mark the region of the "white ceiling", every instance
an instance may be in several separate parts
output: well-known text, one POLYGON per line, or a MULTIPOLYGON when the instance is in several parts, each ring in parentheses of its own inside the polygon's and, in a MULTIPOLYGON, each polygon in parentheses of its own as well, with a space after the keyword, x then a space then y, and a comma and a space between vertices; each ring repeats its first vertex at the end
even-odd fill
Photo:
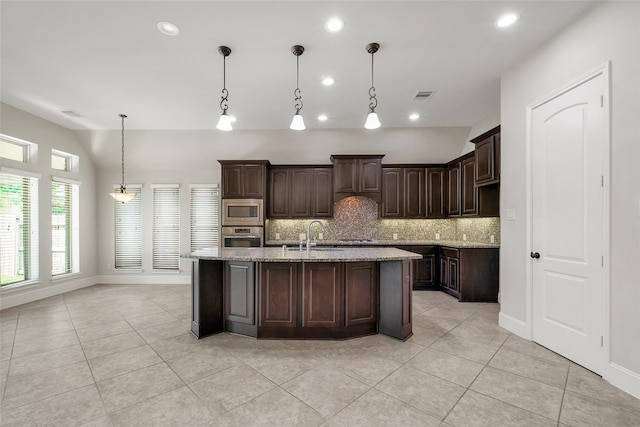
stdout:
POLYGON ((594 4, 594 1, 158 1, 1 1, 1 101, 68 128, 91 130, 120 128, 119 113, 128 114, 127 129, 215 129, 219 113, 223 58, 217 51, 218 45, 227 45, 234 51, 227 59, 227 87, 229 91, 229 114, 238 117, 234 129, 287 129, 293 114, 296 62, 290 46, 301 43, 306 49, 300 60, 300 87, 304 103, 302 112, 308 128, 361 128, 368 113, 371 58, 364 46, 373 41, 382 45, 375 57, 375 83, 378 100, 377 111, 384 127, 470 126, 499 110, 500 75, 594 4), (520 14, 520 21, 509 29, 498 29, 493 25, 498 16, 507 10, 520 14), (347 25, 340 34, 329 34, 323 28, 326 18, 339 15, 347 25), (172 21, 180 27, 182 33, 174 38, 162 34, 155 28, 158 21, 172 21), (431 100, 415 101, 414 95, 421 90, 436 90, 431 100), (320 84, 323 76, 333 76, 337 82, 329 88, 320 84), (60 111, 71 110, 84 117, 71 119, 60 111), (407 115, 417 111, 422 117, 413 123, 407 115), (324 124, 316 119, 321 112, 330 118, 324 124))

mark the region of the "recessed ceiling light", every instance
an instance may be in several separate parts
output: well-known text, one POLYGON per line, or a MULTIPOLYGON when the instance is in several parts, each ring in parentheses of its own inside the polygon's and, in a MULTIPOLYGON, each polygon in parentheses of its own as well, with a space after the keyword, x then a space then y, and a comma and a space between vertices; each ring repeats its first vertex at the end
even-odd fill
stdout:
POLYGON ((343 30, 345 25, 344 21, 339 18, 335 17, 331 18, 327 21, 326 22, 324 27, 326 31, 333 33, 335 33, 339 32, 343 30))
POLYGON ((326 86, 330 86, 334 84, 336 80, 331 77, 325 77, 324 79, 323 77, 322 83, 326 86))
POLYGON ((413 121, 414 121, 420 118, 420 115, 417 113, 412 113, 411 115, 410 113, 409 119, 413 121))
POLYGON ((175 36, 179 34, 180 30, 178 26, 177 25, 167 21, 160 21, 157 25, 158 30, 162 33, 169 36, 175 36))
POLYGON ((326 114, 322 114, 318 116, 318 120, 321 121, 326 121, 328 118, 326 114))
POLYGON ((509 27, 510 26, 514 24, 519 18, 518 14, 512 13, 506 13, 499 17, 497 21, 495 23, 496 27, 501 28, 509 27))

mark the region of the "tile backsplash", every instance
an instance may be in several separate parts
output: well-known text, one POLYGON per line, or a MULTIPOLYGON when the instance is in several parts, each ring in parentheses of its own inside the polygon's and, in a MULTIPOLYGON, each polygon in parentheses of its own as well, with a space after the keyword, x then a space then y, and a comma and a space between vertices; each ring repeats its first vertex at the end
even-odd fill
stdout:
MULTIPOLYGON (((472 242, 490 243, 492 234, 495 239, 495 243, 500 243, 500 218, 457 218, 435 219, 378 219, 378 205, 374 200, 364 197, 349 197, 334 204, 334 217, 330 219, 321 219, 324 229, 317 225, 312 225, 311 236, 316 237, 318 232, 322 232, 325 240, 367 239, 372 240, 393 240, 394 234, 397 234, 397 240, 407 241, 414 240, 436 240, 436 233, 440 234, 440 240, 462 240, 466 234, 466 240, 472 242)), ((308 219, 302 220, 269 220, 267 230, 267 240, 298 241, 300 234, 306 234, 308 219)))

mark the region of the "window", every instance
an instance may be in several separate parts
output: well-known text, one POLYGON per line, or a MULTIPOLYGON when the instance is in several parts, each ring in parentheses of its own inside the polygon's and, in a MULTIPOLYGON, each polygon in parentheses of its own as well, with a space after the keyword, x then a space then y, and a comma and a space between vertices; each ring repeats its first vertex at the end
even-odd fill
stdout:
POLYGON ((153 187, 153 226, 152 263, 153 269, 166 270, 178 270, 179 266, 180 256, 179 252, 180 246, 180 212, 179 185, 158 185, 153 187))
POLYGON ((55 276, 77 272, 79 271, 78 253, 79 239, 78 230, 79 208, 78 199, 79 187, 78 183, 61 178, 54 177, 52 183, 52 198, 51 202, 52 210, 52 275, 55 276))
POLYGON ((26 176, 20 171, 9 171, 3 168, 0 175, 0 287, 36 280, 38 275, 38 178, 31 176, 26 176))
MULTIPOLYGON (((141 186, 137 186, 127 185, 129 191, 139 193, 131 201, 124 203, 114 201, 115 217, 115 269, 120 270, 142 270, 142 223, 141 200, 141 186)), ((114 191, 118 191, 119 186, 114 186, 114 191)))
POLYGON ((191 217, 191 251, 218 246, 218 220, 219 214, 218 193, 218 189, 217 185, 191 185, 191 192, 190 211, 191 217))
POLYGON ((24 163, 29 163, 37 148, 37 145, 32 143, 15 138, 6 135, 0 134, 0 157, 11 160, 24 163))

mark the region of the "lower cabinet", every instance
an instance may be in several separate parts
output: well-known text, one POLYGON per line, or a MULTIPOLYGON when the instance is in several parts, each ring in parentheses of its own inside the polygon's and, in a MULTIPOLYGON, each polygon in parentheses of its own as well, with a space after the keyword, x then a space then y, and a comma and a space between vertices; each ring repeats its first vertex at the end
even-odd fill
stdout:
POLYGON ((495 248, 452 248, 442 247, 440 257, 440 285, 442 290, 456 297, 462 302, 493 302, 497 301, 499 286, 499 250, 495 248))
POLYGON ((376 264, 372 262, 346 263, 345 312, 345 327, 365 324, 377 323, 378 299, 378 289, 376 264))
POLYGON ((343 322, 342 297, 343 292, 342 265, 339 263, 317 263, 315 264, 305 264, 304 269, 303 296, 303 306, 302 327, 340 328, 343 322))
POLYGON ((260 298, 260 318, 259 327, 293 328, 298 326, 298 284, 300 281, 300 263, 261 263, 260 298))
POLYGON ((255 263, 251 262, 242 262, 230 261, 225 263, 224 276, 224 282, 225 286, 224 293, 224 315, 225 328, 227 331, 255 337, 257 336, 256 308, 256 301, 257 297, 256 286, 255 263))
POLYGON ((412 246, 412 247, 406 249, 415 253, 421 254, 423 258, 419 260, 413 260, 413 267, 414 272, 413 289, 415 290, 420 290, 437 289, 440 285, 438 276, 440 269, 438 263, 438 259, 439 247, 435 246, 412 246))

